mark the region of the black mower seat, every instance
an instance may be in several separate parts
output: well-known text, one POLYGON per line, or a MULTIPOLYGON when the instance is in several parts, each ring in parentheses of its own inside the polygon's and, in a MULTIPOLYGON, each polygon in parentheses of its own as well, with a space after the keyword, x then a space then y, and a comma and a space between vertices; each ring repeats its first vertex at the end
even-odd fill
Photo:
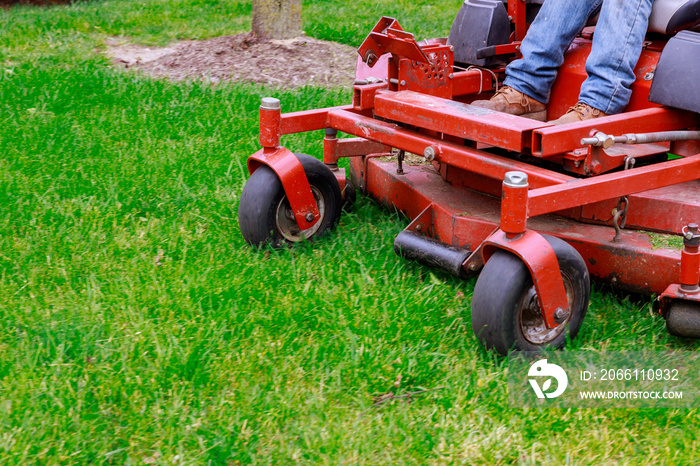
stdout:
POLYGON ((652 13, 649 20, 648 30, 654 32, 671 35, 675 34, 681 30, 692 29, 700 24, 700 0, 655 0, 652 7, 652 13))

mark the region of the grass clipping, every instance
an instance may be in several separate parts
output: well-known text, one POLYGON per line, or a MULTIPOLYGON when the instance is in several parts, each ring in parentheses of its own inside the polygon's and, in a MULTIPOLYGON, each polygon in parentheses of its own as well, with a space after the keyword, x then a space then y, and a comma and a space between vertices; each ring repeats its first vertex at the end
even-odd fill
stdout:
POLYGON ((305 36, 284 40, 259 40, 252 32, 200 41, 185 41, 161 48, 140 46, 119 39, 109 39, 106 54, 118 65, 142 71, 152 76, 174 80, 201 79, 217 83, 221 81, 234 81, 258 83, 286 89, 305 86, 334 87, 349 87, 353 85, 357 53, 356 49, 346 45, 310 38, 305 36))

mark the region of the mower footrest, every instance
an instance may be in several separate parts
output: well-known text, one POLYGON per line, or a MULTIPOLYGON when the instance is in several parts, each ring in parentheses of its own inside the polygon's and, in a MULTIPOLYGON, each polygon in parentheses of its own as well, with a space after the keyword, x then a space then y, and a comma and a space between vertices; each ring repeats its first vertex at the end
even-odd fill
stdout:
POLYGON ((410 91, 379 91, 375 97, 375 114, 380 117, 442 133, 487 144, 512 151, 523 152, 530 147, 534 129, 550 126, 550 124, 437 97, 410 91))

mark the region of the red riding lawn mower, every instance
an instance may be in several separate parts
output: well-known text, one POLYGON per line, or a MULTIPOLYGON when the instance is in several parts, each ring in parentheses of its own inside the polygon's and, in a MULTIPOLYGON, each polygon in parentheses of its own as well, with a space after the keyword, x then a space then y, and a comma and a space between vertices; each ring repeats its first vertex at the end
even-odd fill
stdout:
MULTIPOLYGON (((587 309, 590 291, 589 276, 635 293, 658 294, 656 304, 672 335, 700 338, 700 161, 700 33, 691 31, 700 25, 700 0, 655 0, 647 40, 637 65, 632 97, 624 113, 559 126, 472 106, 470 101, 487 98, 502 83, 506 63, 518 56, 519 44, 542 1, 465 0, 447 38, 417 42, 394 18, 382 17, 360 47, 356 81, 351 105, 281 114, 279 100, 265 97, 260 108, 260 150, 247 160, 251 175, 240 198, 239 221, 242 234, 250 244, 279 246, 318 237, 336 225, 343 204, 360 190, 388 207, 405 212, 413 221, 394 240, 397 254, 464 278, 480 272, 472 298, 472 325, 481 343, 500 352, 558 347, 577 334, 587 309), (280 147, 280 135, 325 129, 323 161, 280 147), (683 250, 660 247, 655 238, 682 234, 683 250), (337 161, 350 157, 349 179, 337 161), (339 131, 356 137, 338 139, 339 131)), ((577 102, 594 28, 587 27, 569 49, 552 90, 547 117, 553 121, 577 102)))

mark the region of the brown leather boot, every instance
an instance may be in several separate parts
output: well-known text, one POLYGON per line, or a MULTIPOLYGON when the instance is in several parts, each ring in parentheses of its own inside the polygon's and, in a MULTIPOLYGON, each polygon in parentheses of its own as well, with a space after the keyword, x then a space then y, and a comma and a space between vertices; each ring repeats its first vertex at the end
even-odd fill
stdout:
POLYGON ((558 125, 581 121, 600 117, 607 116, 607 114, 591 106, 581 102, 578 102, 575 106, 571 107, 563 116, 556 120, 550 121, 553 125, 558 125))
POLYGON ((546 121, 546 105, 524 94, 509 86, 504 86, 493 95, 490 100, 480 100, 472 102, 471 105, 492 110, 520 116, 540 121, 546 121))

